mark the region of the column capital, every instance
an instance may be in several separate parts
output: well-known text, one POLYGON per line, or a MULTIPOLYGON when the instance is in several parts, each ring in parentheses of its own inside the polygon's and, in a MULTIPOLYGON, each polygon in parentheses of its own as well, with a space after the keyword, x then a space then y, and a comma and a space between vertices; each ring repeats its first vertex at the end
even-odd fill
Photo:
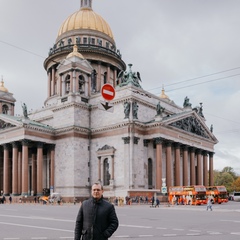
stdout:
POLYGON ((124 139, 124 144, 129 144, 130 142, 130 137, 129 136, 127 137, 122 137, 123 141, 124 139))
POLYGON ((13 148, 18 148, 19 144, 18 142, 13 142, 11 143, 13 148))
POLYGON ((21 141, 23 146, 28 146, 30 141, 26 139, 24 139, 21 141))
POLYGON ((44 143, 42 142, 37 142, 37 148, 43 148, 44 143))
POLYGON ((151 141, 147 139, 143 139, 143 141, 144 147, 148 147, 148 143, 151 141))
POLYGON ((178 142, 174 142, 173 144, 176 149, 180 149, 180 148, 182 144, 178 142))
POLYGON ((164 140, 163 138, 159 137, 155 138, 154 137, 155 144, 162 144, 164 140))
POLYGON ((196 152, 198 154, 202 154, 203 150, 201 149, 197 149, 196 152))
POLYGON ((49 144, 49 148, 50 150, 54 150, 55 148, 55 144, 49 144))
POLYGON ((196 148, 194 147, 190 147, 189 149, 191 153, 195 153, 196 152, 196 148))
POLYGON ((183 145, 180 147, 184 150, 187 150, 191 147, 187 145, 183 145))
POLYGON ((202 152, 204 156, 207 156, 208 155, 208 151, 203 150, 202 152))
POLYGON ((212 152, 209 152, 209 156, 212 157, 214 157, 212 156, 216 153, 212 152))
POLYGON ((135 135, 133 139, 134 144, 138 144, 138 142, 140 138, 139 137, 135 137, 135 135))
POLYGON ((2 145, 4 150, 9 150, 10 149, 10 145, 7 143, 2 145))
POLYGON ((164 144, 167 146, 165 147, 169 147, 173 145, 173 142, 171 141, 167 141, 169 140, 165 141, 164 144))

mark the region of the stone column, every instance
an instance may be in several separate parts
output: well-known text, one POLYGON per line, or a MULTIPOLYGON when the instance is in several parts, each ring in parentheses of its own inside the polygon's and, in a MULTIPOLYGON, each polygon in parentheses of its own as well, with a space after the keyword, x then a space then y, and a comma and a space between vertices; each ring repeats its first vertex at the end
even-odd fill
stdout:
POLYGON ((77 90, 79 89, 76 89, 77 84, 76 83, 76 72, 74 69, 73 74, 73 91, 74 93, 79 91, 77 90))
POLYGON ((70 91, 72 94, 73 90, 73 71, 71 71, 70 74, 70 91))
POLYGON ((126 136, 128 137, 122 137, 122 138, 124 142, 124 157, 123 155, 124 163, 124 184, 125 188, 130 188, 131 182, 131 176, 129 176, 133 173, 129 170, 131 170, 130 161, 131 158, 130 153, 130 136, 126 136))
POLYGON ((4 156, 3 163, 4 161, 3 168, 3 193, 8 196, 10 192, 9 191, 9 168, 10 164, 9 163, 9 146, 6 144, 3 145, 4 149, 4 156))
POLYGON ((32 154, 32 177, 31 175, 32 179, 32 190, 35 195, 37 192, 37 165, 36 154, 32 154))
POLYGON ((175 143, 175 184, 173 185, 179 186, 181 185, 180 176, 180 145, 179 143, 175 143))
POLYGON ((189 185, 188 182, 188 146, 184 145, 183 148, 183 185, 185 186, 189 185))
POLYGON ((22 152, 19 151, 18 154, 18 193, 21 194, 22 190, 22 152))
POLYGON ((166 145, 166 183, 168 190, 169 188, 169 187, 173 185, 172 182, 172 153, 171 149, 172 144, 171 142, 167 142, 166 145))
POLYGON ((23 140, 22 143, 22 195, 28 195, 29 185, 28 180, 29 176, 28 161, 28 142, 27 140, 23 140))
POLYGON ((116 87, 117 75, 117 71, 115 67, 114 72, 114 79, 113 83, 114 89, 116 87))
POLYGON ((209 185, 212 186, 214 185, 214 181, 213 170, 213 157, 214 153, 212 152, 210 153, 209 154, 209 185))
POLYGON ((195 148, 191 147, 190 150, 190 185, 196 185, 196 181, 195 166, 195 148))
POLYGON ((42 174, 43 170, 43 143, 39 142, 37 148, 37 195, 40 196, 43 194, 43 178, 42 174))
POLYGON ((65 82, 64 77, 61 73, 60 77, 61 79, 61 91, 60 96, 64 96, 66 93, 66 83, 65 82))
POLYGON ((98 157, 98 179, 101 183, 102 182, 101 175, 101 157, 98 157))
POLYGON ((114 180, 114 155, 111 155, 112 161, 112 165, 111 163, 112 167, 111 178, 111 180, 114 180))
POLYGON ((197 185, 203 185, 202 169, 202 150, 198 149, 197 152, 197 185))
POLYGON ((55 173, 54 175, 55 171, 55 147, 53 144, 51 147, 51 154, 50 152, 51 159, 51 163, 50 168, 51 166, 50 175, 50 186, 54 188, 55 183, 54 178, 55 180, 55 173))
POLYGON ((110 80, 110 67, 108 63, 107 70, 107 83, 108 83, 112 84, 110 80))
POLYGON ((155 139, 156 143, 156 182, 155 186, 157 186, 154 188, 158 189, 161 189, 162 185, 162 147, 163 139, 161 138, 157 138, 155 139))
POLYGON ((52 96, 51 95, 51 74, 49 70, 48 72, 48 97, 52 96))
POLYGON ((207 167, 208 159, 208 155, 206 151, 204 151, 203 154, 203 184, 204 186, 208 186, 209 182, 208 181, 208 165, 207 167))
POLYGON ((12 171, 12 194, 15 196, 19 194, 18 189, 18 146, 16 142, 15 142, 13 143, 12 144, 12 164, 13 162, 12 171))
POLYGON ((96 91, 100 91, 101 87, 101 62, 98 62, 97 78, 96 81, 96 91))
POLYGON ((51 95, 52 97, 55 93, 54 92, 55 78, 55 70, 53 66, 52 66, 51 81, 51 95))

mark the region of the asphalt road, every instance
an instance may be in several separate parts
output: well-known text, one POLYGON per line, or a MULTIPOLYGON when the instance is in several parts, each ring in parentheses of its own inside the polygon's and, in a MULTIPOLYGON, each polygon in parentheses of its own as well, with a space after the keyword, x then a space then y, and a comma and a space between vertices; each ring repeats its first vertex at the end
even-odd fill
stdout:
MULTIPOLYGON (((231 202, 219 205, 213 205, 213 211, 206 211, 206 205, 202 206, 169 206, 161 204, 159 208, 151 208, 150 205, 136 205, 116 207, 117 214, 119 218, 120 226, 111 239, 130 239, 153 240, 157 239, 172 240, 184 240, 188 239, 214 240, 224 239, 231 240, 236 240, 240 239, 240 202, 231 202)), ((0 240, 35 240, 39 239, 54 240, 72 240, 76 216, 80 205, 67 204, 63 205, 19 204, 0 204, 0 240)))

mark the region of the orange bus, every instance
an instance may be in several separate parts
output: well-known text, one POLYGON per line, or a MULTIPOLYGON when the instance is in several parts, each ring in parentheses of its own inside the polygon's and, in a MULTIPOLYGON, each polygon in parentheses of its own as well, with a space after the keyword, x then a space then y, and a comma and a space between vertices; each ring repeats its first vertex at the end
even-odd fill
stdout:
POLYGON ((182 186, 171 186, 173 187, 169 187, 168 195, 168 199, 169 203, 173 205, 178 204, 179 204, 180 199, 183 199, 183 195, 184 197, 186 193, 185 193, 183 189, 185 188, 182 186))
POLYGON ((174 204, 197 205, 205 204, 207 203, 206 190, 205 186, 199 185, 192 185, 190 186, 174 186, 169 188, 169 203, 174 204))
POLYGON ((213 203, 217 203, 220 204, 226 202, 228 202, 228 194, 225 186, 207 186, 206 189, 207 190, 206 193, 207 197, 211 198, 213 201, 213 203))

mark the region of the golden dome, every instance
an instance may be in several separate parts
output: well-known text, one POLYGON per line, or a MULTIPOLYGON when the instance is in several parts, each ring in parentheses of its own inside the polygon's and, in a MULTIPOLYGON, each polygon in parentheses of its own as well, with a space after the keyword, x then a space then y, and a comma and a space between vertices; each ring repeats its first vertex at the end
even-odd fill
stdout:
POLYGON ((2 78, 0 86, 0 91, 7 92, 8 92, 8 89, 4 87, 4 82, 2 78))
POLYGON ((81 8, 80 10, 74 13, 67 18, 61 26, 58 33, 58 37, 65 33, 69 31, 81 29, 93 30, 98 31, 104 33, 113 39, 114 39, 111 29, 108 24, 101 16, 96 13, 90 8, 81 8))
POLYGON ((160 96, 161 99, 169 99, 169 98, 165 93, 164 87, 163 89, 162 87, 162 92, 160 96))
POLYGON ((78 57, 82 59, 84 59, 84 58, 82 54, 78 52, 78 49, 76 45, 74 45, 73 50, 72 52, 68 54, 66 58, 69 58, 74 56, 78 57))

